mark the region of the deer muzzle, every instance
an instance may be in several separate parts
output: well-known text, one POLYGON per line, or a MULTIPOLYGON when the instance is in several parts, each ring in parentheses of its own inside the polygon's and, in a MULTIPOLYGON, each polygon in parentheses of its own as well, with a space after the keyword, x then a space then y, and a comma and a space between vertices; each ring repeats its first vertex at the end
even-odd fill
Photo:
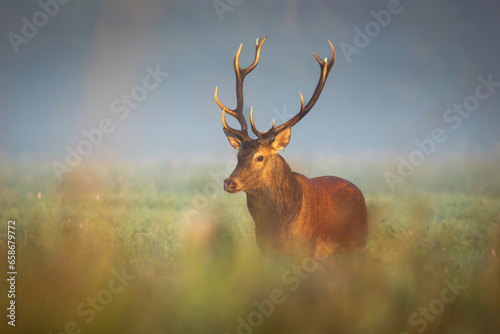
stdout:
POLYGON ((228 178, 224 180, 224 190, 230 193, 235 193, 239 191, 240 191, 241 186, 239 182, 237 182, 237 180, 231 177, 228 178))

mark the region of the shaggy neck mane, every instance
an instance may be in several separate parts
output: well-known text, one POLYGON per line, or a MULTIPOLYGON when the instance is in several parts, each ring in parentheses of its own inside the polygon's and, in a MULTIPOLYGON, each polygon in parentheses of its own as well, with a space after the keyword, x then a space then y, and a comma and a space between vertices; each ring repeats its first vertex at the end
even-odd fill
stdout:
MULTIPOLYGON (((249 210, 256 224, 257 229, 260 225, 274 226, 279 227, 294 220, 300 209, 302 198, 302 190, 300 185, 294 176, 292 171, 284 159, 278 155, 272 170, 272 174, 265 179, 269 180, 259 189, 247 193, 247 202, 249 210)), ((265 228, 265 226, 260 227, 265 228)))

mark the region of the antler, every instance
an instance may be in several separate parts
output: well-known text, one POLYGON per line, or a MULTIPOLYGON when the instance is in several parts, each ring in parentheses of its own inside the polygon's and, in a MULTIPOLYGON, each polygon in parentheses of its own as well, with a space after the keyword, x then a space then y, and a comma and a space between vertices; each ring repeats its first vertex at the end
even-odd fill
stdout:
POLYGON ((267 38, 267 34, 259 44, 259 39, 256 40, 256 47, 255 58, 252 64, 246 68, 241 68, 239 64, 239 57, 242 47, 241 43, 233 62, 236 77, 236 89, 237 105, 235 109, 229 109, 220 102, 217 96, 217 87, 216 87, 214 96, 217 104, 222 110, 222 122, 224 127, 224 131, 227 131, 238 137, 243 141, 249 140, 251 139, 247 131, 247 124, 243 114, 243 83, 245 76, 255 68, 259 61, 261 48, 264 42, 267 38), (240 124, 241 130, 234 129, 227 124, 225 118, 225 113, 227 113, 236 118, 240 124))
POLYGON ((314 52, 313 55, 320 65, 321 71, 319 80, 315 90, 311 98, 305 106, 304 104, 304 100, 300 90, 299 92, 301 103, 301 107, 299 113, 294 116, 289 120, 276 128, 273 119, 273 126, 268 130, 262 133, 257 130, 253 120, 252 111, 251 109, 250 118, 252 130, 257 137, 262 141, 269 141, 286 128, 291 127, 300 121, 313 107, 321 93, 328 75, 333 67, 335 62, 335 51, 332 43, 328 39, 331 49, 331 58, 329 62, 327 62, 327 57, 323 62, 314 52))

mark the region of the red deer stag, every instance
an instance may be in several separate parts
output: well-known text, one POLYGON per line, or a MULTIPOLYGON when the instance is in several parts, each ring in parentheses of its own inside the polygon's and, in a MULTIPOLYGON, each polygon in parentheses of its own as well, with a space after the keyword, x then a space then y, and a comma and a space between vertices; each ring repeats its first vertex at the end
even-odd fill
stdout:
POLYGON ((280 257, 295 261, 299 260, 298 256, 309 256, 321 261, 325 267, 331 267, 335 261, 334 253, 346 251, 356 253, 360 270, 362 270, 367 236, 367 211, 363 195, 355 185, 344 179, 332 176, 323 176, 310 179, 301 174, 294 172, 278 152, 286 147, 290 140, 291 128, 297 123, 311 110, 321 93, 328 75, 335 63, 335 51, 330 41, 331 59, 322 61, 317 55, 313 53, 321 68, 321 72, 318 84, 309 102, 306 105, 300 92, 301 105, 300 110, 295 116, 280 126, 273 126, 265 132, 260 132, 256 129, 250 107, 250 122, 252 130, 258 139, 252 139, 247 132, 247 124, 243 114, 243 83, 245 76, 255 68, 260 58, 260 50, 267 36, 259 43, 257 38, 255 59, 249 67, 241 68, 239 64, 240 46, 234 59, 234 68, 236 76, 236 90, 237 104, 235 109, 229 109, 220 102, 217 96, 217 86, 215 92, 215 101, 222 110, 223 130, 231 145, 239 151, 237 166, 230 176, 224 182, 224 189, 230 193, 244 191, 247 195, 247 203, 248 209, 255 223, 256 240, 263 253, 272 257, 280 257), (241 130, 234 129, 227 124, 225 118, 226 113, 236 118, 241 126, 241 130))

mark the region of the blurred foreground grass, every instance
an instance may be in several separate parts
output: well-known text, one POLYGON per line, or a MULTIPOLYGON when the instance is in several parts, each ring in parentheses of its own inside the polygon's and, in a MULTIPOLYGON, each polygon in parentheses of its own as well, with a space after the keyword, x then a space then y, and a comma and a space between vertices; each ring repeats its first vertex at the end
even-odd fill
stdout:
MULTIPOLYGON (((0 328, 19 333, 343 333, 500 333, 500 264, 496 254, 500 249, 500 162, 495 161, 473 161, 464 165, 441 162, 422 169, 396 192, 389 192, 383 176, 383 166, 348 166, 301 166, 307 175, 331 174, 349 178, 364 191, 369 208, 370 231, 364 278, 347 284, 326 278, 318 271, 312 273, 262 261, 254 238, 253 223, 247 211, 244 194, 230 195, 223 192, 216 178, 223 178, 224 167, 208 165, 194 171, 168 165, 143 166, 99 164, 79 167, 58 182, 49 166, 3 165, 0 172, 0 253, 4 264, 7 256, 7 219, 16 218, 17 283, 16 290, 16 328, 6 325, 7 294, 2 292, 1 305, 5 313, 0 328)), ((7 281, 1 280, 2 291, 8 290, 7 281)))

